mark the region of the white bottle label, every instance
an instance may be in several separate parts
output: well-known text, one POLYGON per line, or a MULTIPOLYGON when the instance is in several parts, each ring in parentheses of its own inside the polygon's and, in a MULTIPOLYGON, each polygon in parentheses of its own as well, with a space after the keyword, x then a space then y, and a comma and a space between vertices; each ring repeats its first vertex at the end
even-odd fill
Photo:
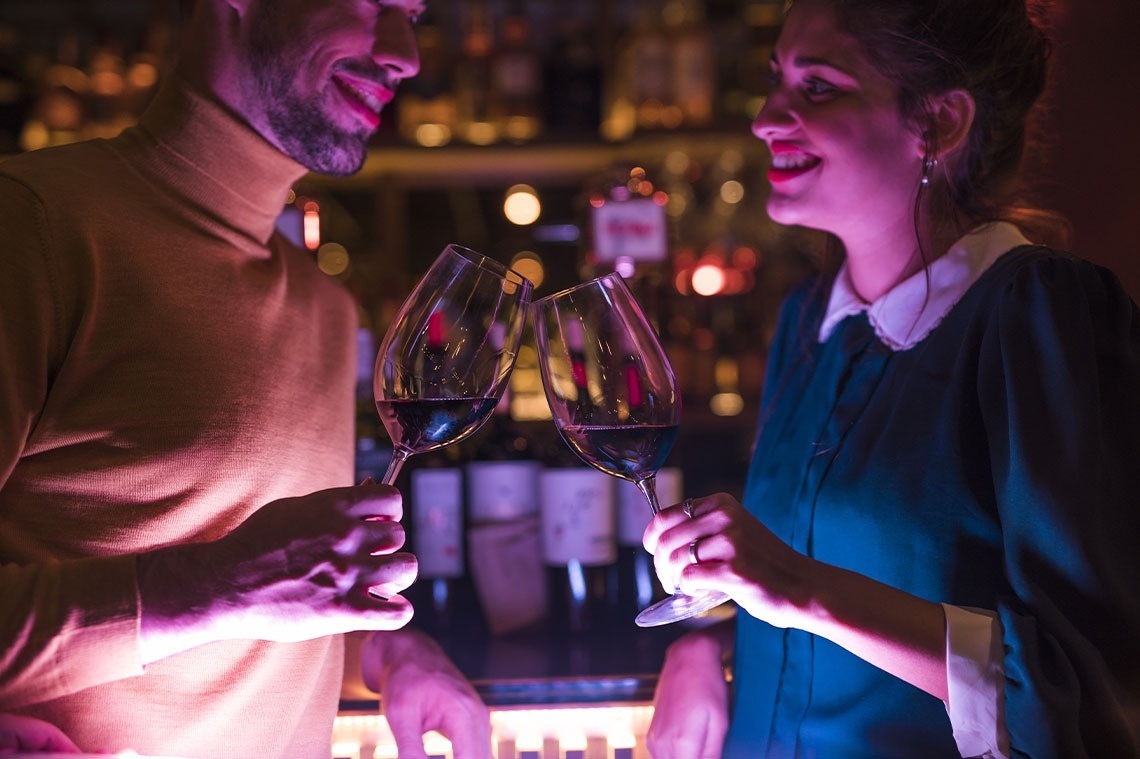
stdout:
POLYGON ((546 469, 540 474, 539 483, 542 529, 543 557, 547 565, 564 566, 572 559, 586 565, 604 565, 616 562, 614 491, 615 478, 597 470, 584 468, 546 469))
MULTIPOLYGON (((618 544, 625 546, 641 546, 642 536, 652 517, 652 513, 649 503, 636 484, 626 480, 618 480, 616 488, 618 520, 618 544)), ((656 491, 660 507, 665 508, 677 503, 683 498, 682 473, 680 468, 667 468, 660 469, 655 479, 656 491)))
POLYGON ((463 549, 462 470, 450 469, 414 469, 410 476, 413 525, 413 549, 418 561, 420 578, 454 578, 462 576, 464 562, 463 549))
POLYGON ((538 475, 541 465, 535 461, 486 461, 469 463, 467 467, 468 487, 468 514, 472 522, 505 521, 536 513, 538 509, 537 499, 538 475))

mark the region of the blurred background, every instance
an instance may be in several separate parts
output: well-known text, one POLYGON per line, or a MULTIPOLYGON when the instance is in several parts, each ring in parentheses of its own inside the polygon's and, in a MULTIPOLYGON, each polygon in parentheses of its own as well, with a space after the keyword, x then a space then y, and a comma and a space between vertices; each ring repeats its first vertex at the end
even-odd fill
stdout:
MULTIPOLYGON (((538 282, 541 296, 614 267, 628 276, 661 334, 682 384, 686 419, 673 461, 683 466, 692 489, 740 491, 762 383, 765 351, 778 304, 789 286, 811 273, 817 240, 806 231, 776 226, 764 214, 766 152, 748 129, 767 92, 766 63, 783 15, 783 0, 433 0, 418 30, 422 73, 402 86, 360 175, 345 179, 305 178, 282 215, 281 226, 311 250, 325 272, 344 281, 360 300, 364 348, 382 332, 405 294, 445 243, 457 241, 515 265, 538 282), (623 240, 598 235, 597 209, 632 199, 651 201, 646 227, 624 233, 645 235, 635 256, 622 255, 623 240)), ((1039 201, 1073 221, 1076 253, 1116 270, 1134 296, 1140 296, 1140 264, 1132 225, 1140 210, 1140 142, 1135 137, 1140 111, 1140 58, 1134 38, 1140 31, 1140 4, 1127 0, 1057 1, 1054 8, 1056 46, 1054 86, 1040 129, 1043 149, 1030 159, 1039 201)), ((135 120, 171 61, 180 20, 175 0, 4 0, 0 5, 0 156, 91 136, 112 135, 135 120)), ((532 353, 527 350, 512 384, 511 416, 537 437, 549 431, 532 353)), ((384 434, 362 389, 361 438, 383 448, 384 434)))

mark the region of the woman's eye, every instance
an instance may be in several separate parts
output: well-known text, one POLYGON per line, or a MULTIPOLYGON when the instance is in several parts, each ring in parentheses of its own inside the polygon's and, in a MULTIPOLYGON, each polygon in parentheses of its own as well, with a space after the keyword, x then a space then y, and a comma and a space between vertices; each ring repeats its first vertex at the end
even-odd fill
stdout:
POLYGON ((836 87, 825 81, 817 79, 806 79, 803 85, 804 91, 811 97, 822 97, 832 94, 836 91, 836 87))

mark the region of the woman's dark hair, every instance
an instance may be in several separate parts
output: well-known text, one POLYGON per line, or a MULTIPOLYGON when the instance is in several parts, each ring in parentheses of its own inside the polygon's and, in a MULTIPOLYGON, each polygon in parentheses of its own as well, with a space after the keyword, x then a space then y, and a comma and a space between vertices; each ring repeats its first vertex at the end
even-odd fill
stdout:
MULTIPOLYGON (((976 114, 964 147, 945 168, 946 184, 931 185, 932 193, 945 192, 945 197, 931 199, 954 213, 966 227, 1002 218, 1025 222, 1042 214, 1020 207, 1019 170, 1028 145, 1032 110, 1044 92, 1052 43, 1046 35, 1046 0, 834 0, 827 5, 834 11, 840 28, 853 36, 876 69, 896 85, 903 115, 921 125, 933 121, 926 107, 927 97, 960 87, 974 97, 976 114)), ((931 143, 928 148, 932 154, 937 146, 931 143)))

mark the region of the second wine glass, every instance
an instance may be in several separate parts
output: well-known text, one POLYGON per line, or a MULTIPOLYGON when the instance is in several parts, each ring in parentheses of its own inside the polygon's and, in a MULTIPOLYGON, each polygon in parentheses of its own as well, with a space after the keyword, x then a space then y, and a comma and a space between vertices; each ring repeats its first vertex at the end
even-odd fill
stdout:
POLYGON ((502 395, 514 365, 532 293, 532 284, 512 269, 469 249, 452 243, 444 249, 402 305, 386 333, 375 360, 374 393, 378 413, 392 440, 393 453, 382 484, 393 484, 407 457, 455 443, 471 435, 487 420, 502 395))
MULTIPOLYGON (((680 425, 681 401, 674 373, 661 344, 631 291, 618 273, 612 273, 538 300, 532 307, 534 329, 540 357, 540 368, 546 397, 561 437, 586 463, 609 474, 635 482, 645 496, 654 515, 659 511, 654 478, 672 449, 680 425)), ((692 596, 677 592, 640 612, 635 621, 643 627, 665 624, 700 614, 728 600, 728 596, 715 590, 692 596)))

